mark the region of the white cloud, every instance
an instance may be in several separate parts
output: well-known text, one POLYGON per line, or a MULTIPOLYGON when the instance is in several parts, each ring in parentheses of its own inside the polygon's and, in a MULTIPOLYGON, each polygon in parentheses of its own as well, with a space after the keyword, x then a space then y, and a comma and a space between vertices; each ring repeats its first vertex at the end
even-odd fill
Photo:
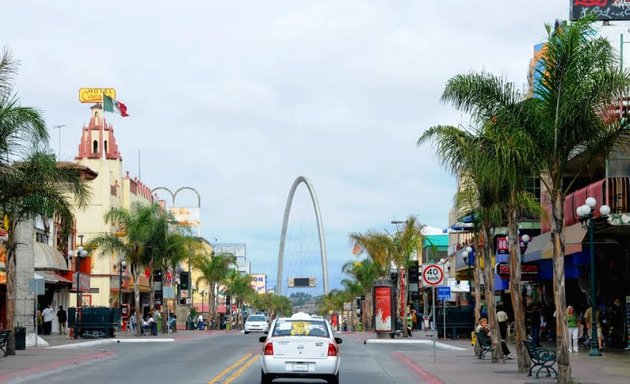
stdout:
MULTIPOLYGON (((246 242, 253 270, 270 274, 274 278, 282 217, 289 188, 299 174, 310 178, 320 201, 329 252, 331 287, 339 285, 339 266, 351 258, 347 233, 392 228, 390 221, 416 213, 422 223, 439 228, 446 227, 455 185, 454 178, 439 166, 431 145, 415 146, 422 131, 436 124, 467 124, 467 118, 439 100, 446 81, 455 74, 486 70, 524 85, 533 45, 545 39, 544 23, 568 17, 568 4, 538 0, 519 5, 517 14, 506 1, 479 1, 443 0, 438 2, 358 0, 336 1, 111 1, 107 7, 95 7, 93 3, 81 1, 56 2, 11 0, 4 5, 0 34, 22 64, 16 85, 23 104, 42 108, 50 127, 63 123, 60 152, 68 160, 76 153, 80 129, 88 120, 90 106, 77 103, 78 88, 89 86, 116 87, 119 99, 129 105, 130 119, 111 116, 125 167, 151 187, 192 186, 202 194, 202 234, 227 242, 246 242)), ((299 188, 292 225, 313 227, 314 217, 304 188, 299 188)), ((57 151, 59 131, 52 131, 51 146, 57 151)))

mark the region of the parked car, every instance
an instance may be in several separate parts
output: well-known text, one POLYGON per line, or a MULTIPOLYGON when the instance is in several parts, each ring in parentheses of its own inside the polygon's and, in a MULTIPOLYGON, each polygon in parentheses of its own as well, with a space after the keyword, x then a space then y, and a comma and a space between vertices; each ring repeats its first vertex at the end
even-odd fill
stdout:
POLYGON ((339 384, 339 370, 340 362, 339 349, 342 339, 334 336, 332 329, 328 321, 320 317, 312 317, 305 313, 297 313, 288 318, 278 318, 273 321, 267 336, 263 336, 258 339, 264 344, 261 359, 261 384, 270 384, 275 378, 289 378, 322 379, 332 384, 339 384))
POLYGON ((252 314, 247 317, 244 327, 244 333, 247 334, 251 332, 268 332, 269 328, 269 323, 266 316, 263 314, 252 314))

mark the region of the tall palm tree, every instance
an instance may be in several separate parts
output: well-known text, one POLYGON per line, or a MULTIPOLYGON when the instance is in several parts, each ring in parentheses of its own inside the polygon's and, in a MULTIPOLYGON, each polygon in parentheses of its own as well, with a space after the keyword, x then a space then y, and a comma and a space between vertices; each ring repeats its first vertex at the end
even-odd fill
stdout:
POLYGON ((373 284, 379 275, 378 268, 368 257, 359 261, 349 261, 342 266, 342 272, 352 277, 359 287, 360 294, 366 298, 362 302, 363 306, 361 309, 361 321, 364 326, 364 329, 371 330, 372 308, 372 292, 373 284))
MULTIPOLYGON (((512 305, 515 317, 517 360, 519 371, 523 372, 529 365, 522 342, 525 338, 525 317, 521 294, 521 260, 518 229, 519 220, 522 212, 540 212, 539 206, 533 196, 525 191, 526 182, 533 173, 534 165, 530 162, 534 156, 532 139, 523 130, 526 113, 523 95, 511 84, 498 77, 484 73, 455 76, 448 82, 442 98, 443 101, 450 102, 462 110, 471 114, 474 120, 482 127, 474 141, 482 146, 469 156, 474 156, 472 163, 477 168, 472 179, 477 185, 490 190, 494 205, 503 210, 503 218, 507 219, 510 248, 510 281, 512 305)), ((451 127, 447 129, 438 128, 427 131, 421 140, 433 135, 443 142, 458 142, 459 138, 455 132, 456 128, 451 127)), ((452 146, 439 146, 443 150, 450 151, 452 146)))
MULTIPOLYGON (((68 237, 73 221, 73 214, 72 207, 76 201, 78 207, 83 207, 88 203, 90 195, 89 188, 82 179, 80 167, 69 164, 63 166, 57 163, 54 155, 41 152, 34 152, 25 161, 14 164, 15 173, 10 177, 10 185, 1 184, 0 191, 0 212, 7 220, 9 224, 9 236, 4 246, 7 252, 7 304, 6 312, 8 329, 13 329, 13 324, 15 313, 16 254, 17 240, 16 232, 22 223, 32 223, 33 218, 40 215, 45 221, 49 218, 55 218, 61 225, 62 236, 68 237)), ((11 332, 7 345, 7 354, 15 354, 15 335, 11 332)))
MULTIPOLYGON (((156 220, 154 233, 147 247, 147 257, 150 259, 151 271, 160 270, 162 277, 162 286, 164 283, 164 278, 169 270, 175 271, 178 265, 186 259, 190 255, 191 249, 201 249, 201 242, 196 238, 190 236, 190 231, 185 228, 178 228, 170 225, 173 221, 173 217, 167 212, 163 211, 161 215, 156 220)), ((150 277, 151 295, 150 307, 154 308, 154 276, 152 272, 150 277)), ((166 333, 168 330, 166 326, 168 317, 168 311, 165 311, 161 319, 163 332, 166 333)))
POLYGON ((221 253, 208 257, 207 255, 199 254, 195 255, 192 260, 192 265, 200 271, 201 275, 200 279, 208 283, 209 287, 209 318, 213 320, 216 316, 215 297, 218 285, 224 282, 227 277, 231 267, 236 261, 236 257, 230 253, 221 253))
MULTIPOLYGON (((251 277, 247 274, 241 274, 239 271, 232 269, 228 274, 225 280, 226 288, 226 294, 228 294, 232 297, 233 303, 235 303, 239 309, 242 308, 243 304, 248 302, 252 302, 253 298, 256 293, 251 284, 251 277)), ((237 326, 242 326, 242 311, 238 311, 236 322, 237 326)))
MULTIPOLYGON (((593 28, 594 16, 557 26, 546 25, 548 35, 540 66, 535 69, 542 80, 534 84, 533 97, 529 102, 532 112, 527 129, 535 144, 536 160, 545 176, 540 179, 550 195, 552 210, 551 233, 553 245, 554 283, 554 295, 557 318, 556 325, 556 335, 564 335, 566 331, 566 306, 564 264, 565 244, 564 221, 564 201, 576 177, 594 165, 602 165, 611 152, 627 140, 630 127, 627 111, 621 111, 613 119, 608 112, 610 106, 627 96, 630 88, 630 73, 625 70, 619 70, 617 57, 614 49, 606 39, 597 36, 593 28), (570 165, 579 169, 571 180, 565 180, 568 163, 578 155, 581 160, 570 165)), ((558 337, 556 350, 559 369, 558 382, 570 382, 571 374, 567 338, 558 337)))
MULTIPOLYGON (((484 173, 488 172, 485 150, 488 148, 487 139, 483 135, 483 121, 482 128, 473 128, 471 132, 451 126, 437 126, 426 130, 417 142, 421 144, 430 139, 435 138, 439 160, 454 173, 459 176, 468 183, 466 189, 474 188, 474 194, 478 200, 478 215, 477 219, 479 242, 476 254, 482 256, 484 263, 483 273, 486 303, 489 323, 493 329, 498 329, 494 307, 494 275, 492 269, 492 244, 490 234, 490 229, 501 224, 501 210, 498 204, 501 194, 496 185, 485 183, 488 178, 484 173)), ((495 331, 492 337, 493 352, 492 361, 497 363, 499 355, 499 339, 495 331)), ((476 257, 476 264, 480 258, 476 257)))
MULTIPOLYGON (((408 272, 412 259, 412 255, 420 255, 422 251, 423 241, 424 237, 422 233, 423 225, 419 223, 415 216, 411 215, 405 221, 403 226, 391 239, 390 247, 392 256, 392 260, 396 266, 398 271, 398 275, 397 287, 402 290, 401 300, 397 300, 399 308, 397 313, 403 315, 403 323, 406 323, 406 319, 410 314, 407 307, 408 285, 408 272)), ((403 332, 406 338, 408 336, 408 332, 403 332)))
MULTIPOLYGON (((364 292, 361 286, 355 279, 342 279, 341 284, 348 297, 350 302, 353 302, 356 297, 360 296, 364 292)), ((358 329, 357 324, 357 309, 355 305, 352 305, 351 310, 351 320, 349 325, 354 329, 358 329)))
MULTIPOLYGON (((143 273, 149 258, 147 249, 154 235, 156 224, 163 213, 162 208, 157 204, 148 205, 136 203, 130 209, 120 208, 112 208, 105 216, 105 221, 110 224, 117 232, 125 234, 121 237, 114 233, 104 233, 92 239, 88 246, 103 254, 122 254, 130 268, 134 284, 134 298, 136 319, 142 319, 139 284, 139 276, 143 273)), ((141 336, 141 327, 137 327, 137 335, 141 336)))

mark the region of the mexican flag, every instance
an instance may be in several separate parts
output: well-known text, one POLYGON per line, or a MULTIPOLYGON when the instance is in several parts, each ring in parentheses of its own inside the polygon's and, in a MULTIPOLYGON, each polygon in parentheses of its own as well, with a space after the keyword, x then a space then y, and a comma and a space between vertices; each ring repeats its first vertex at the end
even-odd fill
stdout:
POLYGON ((126 105, 119 101, 107 95, 103 94, 103 110, 107 112, 116 113, 120 114, 123 118, 129 116, 126 105))

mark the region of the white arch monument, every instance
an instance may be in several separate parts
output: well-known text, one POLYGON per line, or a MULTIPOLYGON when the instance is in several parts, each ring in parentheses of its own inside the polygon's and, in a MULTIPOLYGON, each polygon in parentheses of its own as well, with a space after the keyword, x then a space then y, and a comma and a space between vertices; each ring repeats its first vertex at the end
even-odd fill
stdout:
POLYGON ((284 213, 279 252, 276 290, 276 294, 281 294, 282 287, 283 264, 286 236, 289 216, 294 195, 299 184, 304 183, 309 191, 315 212, 318 230, 322 268, 323 278, 323 284, 324 294, 328 294, 328 278, 326 254, 326 247, 324 237, 324 233, 319 204, 313 187, 309 180, 303 176, 298 176, 291 187, 288 197, 284 213))

